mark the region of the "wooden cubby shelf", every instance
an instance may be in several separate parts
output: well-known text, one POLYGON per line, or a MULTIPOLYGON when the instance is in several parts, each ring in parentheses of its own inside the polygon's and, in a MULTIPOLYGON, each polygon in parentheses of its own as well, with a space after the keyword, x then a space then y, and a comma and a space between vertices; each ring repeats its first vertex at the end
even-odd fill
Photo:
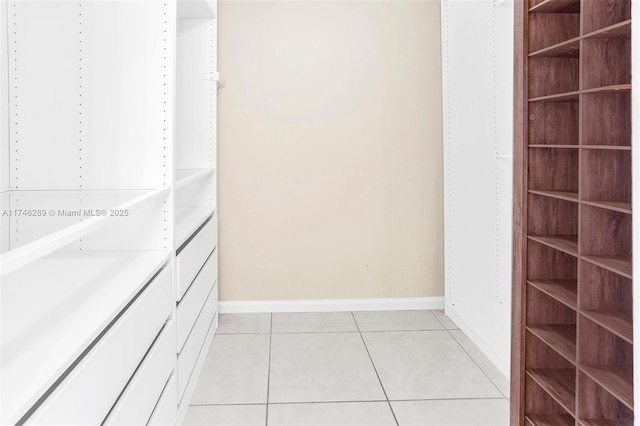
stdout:
POLYGON ((630 279, 632 278, 632 271, 631 260, 622 256, 596 256, 593 255, 589 256, 583 256, 584 260, 591 263, 630 279))
POLYGON ((564 426, 574 423, 574 418, 567 414, 546 414, 542 415, 538 414, 528 414, 526 417, 527 424, 533 426, 564 426))
POLYGON ((570 308, 575 310, 577 307, 577 280, 563 279, 541 279, 539 280, 532 280, 528 281, 529 284, 547 295, 569 307, 570 308))
POLYGON ((626 406, 630 409, 633 409, 633 385, 632 380, 633 368, 631 364, 618 364, 616 365, 599 365, 581 366, 580 368, 584 373, 609 392, 626 406))
POLYGON ((551 325, 531 325, 527 327, 530 332, 573 364, 576 364, 576 328, 575 324, 555 324, 551 325))
POLYGON ((602 327, 618 336, 629 343, 633 343, 632 314, 630 311, 614 310, 582 310, 581 312, 583 315, 602 327))
POLYGON ((580 8, 580 0, 544 0, 530 7, 529 12, 534 13, 574 13, 579 12, 580 8))
POLYGON ((631 66, 633 47, 631 12, 633 0, 529 0, 515 3, 515 53, 514 190, 514 261, 513 265, 511 425, 570 425, 601 426, 633 424, 633 368, 634 340, 632 258, 632 91, 631 66))
POLYGON ((530 235, 529 238, 530 239, 573 256, 578 256, 577 245, 577 235, 556 235, 550 236, 534 235, 530 235))
POLYGON ((529 193, 534 194, 540 195, 548 197, 555 198, 567 201, 578 202, 578 195, 577 191, 549 191, 533 190, 529 190, 529 193))
POLYGON ((575 396, 576 374, 575 369, 534 369, 527 370, 527 374, 561 406, 568 412, 573 413, 575 410, 575 396))

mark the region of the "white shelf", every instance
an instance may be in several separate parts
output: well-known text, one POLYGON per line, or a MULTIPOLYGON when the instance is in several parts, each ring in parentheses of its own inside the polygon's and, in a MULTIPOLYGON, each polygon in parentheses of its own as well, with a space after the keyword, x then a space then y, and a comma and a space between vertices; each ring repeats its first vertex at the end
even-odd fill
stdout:
POLYGON ((214 174, 216 168, 209 168, 207 169, 176 169, 175 174, 176 181, 174 187, 177 189, 195 182, 201 179, 203 179, 214 174))
POLYGON ((212 209, 204 207, 188 207, 186 208, 176 208, 175 211, 176 228, 175 237, 175 247, 178 248, 200 227, 205 220, 215 212, 215 209, 212 209))
POLYGON ((15 423, 94 340, 171 255, 169 250, 153 251, 73 252, 57 252, 37 260, 30 265, 4 277, 0 291, 1 309, 0 369, 2 380, 1 404, 2 408, 0 424, 15 423))
POLYGON ((178 6, 177 15, 178 19, 215 19, 216 15, 213 2, 205 0, 178 0, 178 6))
POLYGON ((138 205, 169 193, 170 188, 161 188, 148 190, 119 190, 53 191, 11 191, 19 194, 21 208, 32 206, 37 209, 52 209, 51 204, 47 204, 47 200, 55 199, 58 206, 74 206, 80 196, 87 199, 96 198, 106 204, 97 207, 108 212, 106 216, 79 217, 82 221, 76 222, 72 225, 57 229, 30 242, 0 255, 0 273, 4 276, 75 241, 80 238, 103 227, 120 216, 111 216, 108 210, 128 210, 134 208, 138 205), (69 202, 65 204, 65 197, 69 202))

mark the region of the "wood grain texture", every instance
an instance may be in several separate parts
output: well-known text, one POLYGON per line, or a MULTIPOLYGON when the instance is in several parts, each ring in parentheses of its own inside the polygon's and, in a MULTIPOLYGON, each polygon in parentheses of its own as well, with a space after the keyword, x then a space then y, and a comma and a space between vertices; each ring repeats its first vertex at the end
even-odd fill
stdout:
POLYGON ((529 11, 533 13, 578 13, 580 10, 580 0, 540 0, 532 3, 529 11))
POLYGON ((570 414, 565 409, 553 399, 549 393, 544 389, 532 378, 528 374, 524 377, 526 382, 525 389, 526 393, 525 410, 528 416, 533 415, 554 415, 565 416, 570 414))
POLYGON ((588 89, 623 84, 630 84, 631 80, 631 39, 606 39, 595 38, 583 40, 581 53, 582 59, 585 63, 593 64, 593 67, 582 67, 582 89, 588 89))
POLYGON ((527 324, 531 325, 540 324, 544 325, 551 324, 567 324, 576 325, 576 311, 564 304, 532 286, 527 286, 527 324))
POLYGON ((538 144, 545 145, 579 145, 579 112, 578 103, 574 102, 534 102, 529 107, 528 121, 529 132, 528 145, 538 144))
POLYGON ((580 34, 580 15, 577 13, 530 13, 528 17, 529 32, 528 37, 528 51, 534 52, 559 43, 578 37, 580 34))
POLYGON ((593 425, 627 425, 630 420, 633 425, 633 412, 620 401, 599 385, 583 372, 579 371, 576 391, 577 395, 577 412, 580 424, 593 425), (621 419, 620 424, 613 420, 621 419))
POLYGON ((529 238, 530 240, 538 242, 552 248, 574 256, 578 255, 577 235, 556 235, 552 236, 546 235, 530 235, 529 238))
POLYGON ((579 276, 580 296, 578 303, 581 310, 613 310, 632 311, 632 280, 583 260, 581 260, 579 276))
POLYGON ((579 58, 547 57, 536 57, 529 59, 529 94, 531 98, 536 98, 560 94, 579 90, 579 58))
POLYGON ((583 255, 582 258, 588 262, 606 269, 627 278, 632 279, 632 268, 631 259, 621 256, 607 256, 583 255))
POLYGON ((582 8, 581 12, 583 16, 583 33, 587 34, 631 19, 631 0, 588 0, 582 2, 582 8))
POLYGON ((581 370, 592 379, 624 404, 628 409, 633 409, 633 368, 631 364, 615 364, 611 365, 582 366, 581 370))
POLYGON ((578 206, 576 203, 567 201, 557 198, 553 198, 542 196, 535 194, 529 194, 529 206, 528 229, 530 234, 539 235, 577 235, 578 231, 578 206))
POLYGON ((527 327, 529 331, 550 347, 563 356, 570 362, 575 365, 576 361, 576 325, 566 324, 556 325, 531 325, 527 327))
POLYGON ((527 374, 544 390, 561 406, 569 413, 575 413, 576 369, 532 369, 527 371, 527 374))
POLYGON ((529 158, 528 177, 529 189, 538 190, 578 191, 578 150, 566 149, 540 148, 529 148, 529 158))
POLYGON ((581 219, 580 232, 581 236, 580 245, 580 253, 585 255, 608 256, 621 256, 625 258, 631 258, 631 240, 632 224, 631 215, 610 210, 585 205, 581 205, 581 219))
POLYGON ((527 355, 525 369, 550 369, 554 370, 559 369, 575 369, 575 365, 573 364, 555 350, 532 333, 527 330, 526 337, 527 355))
POLYGON ((578 337, 579 365, 606 365, 629 364, 633 363, 633 345, 629 343, 592 321, 581 313, 578 316, 578 323, 577 327, 578 337))
POLYGON ((597 150, 585 149, 581 151, 582 162, 581 185, 581 199, 589 201, 610 201, 626 203, 631 203, 631 151, 609 150, 597 150))
POLYGON ((574 418, 567 414, 528 414, 526 418, 527 424, 533 426, 565 426, 574 424, 574 418))
POLYGON ((577 280, 549 279, 545 280, 532 280, 528 281, 529 285, 535 288, 570 308, 576 310, 578 305, 577 300, 577 280))
POLYGON ((527 273, 528 279, 577 279, 577 257, 564 253, 534 240, 530 240, 529 247, 529 255, 527 261, 527 273))
MULTIPOLYGON (((582 95, 582 115, 581 124, 583 129, 581 143, 583 145, 594 145, 631 146, 631 93, 623 92, 614 93, 589 93, 582 95)), ((591 171, 586 171, 584 176, 594 177, 591 171)), ((623 167, 623 163, 616 167, 623 167)))

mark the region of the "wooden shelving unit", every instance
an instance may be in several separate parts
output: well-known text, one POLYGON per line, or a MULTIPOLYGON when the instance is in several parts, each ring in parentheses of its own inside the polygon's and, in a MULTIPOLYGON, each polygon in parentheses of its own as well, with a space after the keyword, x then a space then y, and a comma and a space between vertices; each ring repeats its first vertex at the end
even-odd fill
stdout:
POLYGON ((516 71, 515 142, 514 251, 511 425, 633 425, 633 367, 631 153, 631 0, 529 0, 516 3, 515 66, 516 71))

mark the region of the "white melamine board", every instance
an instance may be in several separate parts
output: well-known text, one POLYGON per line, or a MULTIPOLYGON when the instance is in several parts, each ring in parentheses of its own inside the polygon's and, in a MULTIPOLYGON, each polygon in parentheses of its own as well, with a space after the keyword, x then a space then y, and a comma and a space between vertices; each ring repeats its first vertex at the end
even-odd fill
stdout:
POLYGON ((0 170, 0 190, 4 190, 8 189, 10 185, 9 160, 10 156, 9 147, 9 121, 8 123, 9 106, 8 81, 9 83, 8 70, 8 53, 7 49, 8 43, 7 7, 7 0, 0 0, 0 21, 3 25, 0 25, 0 170))
MULTIPOLYGON (((102 207, 104 215, 88 217, 81 221, 74 217, 69 226, 57 230, 53 227, 44 229, 53 233, 32 234, 32 228, 49 222, 46 216, 40 222, 37 217, 30 219, 31 227, 26 227, 27 232, 32 236, 43 235, 37 239, 15 248, 10 245, 11 250, 0 257, 1 273, 6 275, 56 250, 66 246, 116 220, 123 221, 121 217, 110 214, 112 210, 120 211, 132 210, 141 204, 163 196, 168 196, 169 188, 150 190, 131 198, 130 194, 122 203, 116 204, 109 208, 102 207)), ((22 226, 22 218, 15 218, 14 222, 10 226, 15 227, 22 226)), ((94 200, 96 206, 100 206, 101 201, 99 197, 94 200)), ((10 231, 13 240, 19 232, 10 231)), ((76 191, 71 191, 70 198, 75 196, 76 191)), ((31 191, 19 191, 22 192, 31 193, 31 191)), ((12 207, 17 208, 13 202, 12 207)), ((54 193, 57 191, 45 191, 54 193)), ((65 223, 67 218, 63 217, 65 223)))
POLYGON ((79 134, 80 128, 80 86, 79 82, 80 48, 78 34, 80 30, 78 2, 26 1, 9 0, 8 5, 9 46, 9 76, 10 118, 11 188, 56 187, 77 187, 80 182, 79 134))
POLYGON ((178 19, 216 19, 216 2, 213 0, 178 0, 178 10, 177 15, 178 19))
POLYGON ((2 411, 0 423, 5 424, 14 422, 24 414, 117 315, 170 256, 168 251, 148 252, 111 252, 53 253, 10 275, 3 277, 0 299, 1 303, 0 366, 2 377, 2 411))
POLYGON ((445 310, 453 317, 458 319, 461 327, 499 368, 505 375, 509 376, 510 348, 510 310, 512 151, 512 75, 513 1, 473 0, 443 0, 442 5, 442 29, 445 197, 445 310))
MULTIPOLYGON (((10 207, 10 191, 0 193, 0 253, 3 253, 9 250, 11 234, 10 233, 11 217, 5 214, 4 214, 10 207)), ((2 271, 0 271, 1 276, 2 271)))
POLYGON ((175 228, 175 248, 180 247, 202 224, 211 215, 216 211, 206 207, 189 207, 187 208, 175 208, 175 219, 176 223, 175 228))
POLYGON ((171 142, 172 132, 173 41, 175 24, 175 3, 171 2, 130 0, 132 1, 83 1, 82 26, 87 29, 82 32, 82 63, 82 97, 83 115, 87 117, 82 126, 84 146, 82 160, 85 166, 82 181, 83 187, 159 186, 172 184, 171 142))
MULTIPOLYGON (((640 81, 640 41, 640 29, 637 27, 640 22, 640 1, 632 1, 632 19, 635 24, 632 27, 632 67, 632 81, 636 82, 640 81)), ((632 186, 636 194, 633 198, 633 210, 635 213, 633 216, 633 238, 632 245, 637 249, 640 245, 640 234, 638 231, 640 228, 640 197, 637 196, 637 188, 640 188, 640 167, 638 167, 638 162, 634 160, 632 168, 632 186)), ((632 92, 632 148, 635 159, 640 151, 640 132, 635 129, 640 128, 640 92, 637 87, 632 92)), ((640 312, 640 293, 638 285, 638 280, 633 280, 633 311, 636 313, 640 312)), ((640 366, 640 349, 638 349, 638 345, 634 345, 634 366, 640 366)), ((636 319, 634 330, 634 342, 640 342, 640 328, 639 323, 636 319)), ((640 256, 636 255, 633 258, 633 271, 640 271, 640 256)), ((634 393, 634 407, 640 407, 640 392, 636 390, 634 393)), ((635 367, 634 370, 634 383, 640 383, 640 368, 635 367)))
POLYGON ((175 172, 175 177, 176 181, 173 188, 177 189, 190 184, 196 182, 201 179, 203 179, 215 173, 215 168, 210 168, 206 169, 177 169, 175 172))
POLYGON ((217 87, 217 82, 212 80, 213 66, 215 35, 214 20, 198 19, 178 20, 176 55, 176 143, 175 161, 177 169, 195 169, 212 168, 216 166, 215 147, 215 99, 217 87))

